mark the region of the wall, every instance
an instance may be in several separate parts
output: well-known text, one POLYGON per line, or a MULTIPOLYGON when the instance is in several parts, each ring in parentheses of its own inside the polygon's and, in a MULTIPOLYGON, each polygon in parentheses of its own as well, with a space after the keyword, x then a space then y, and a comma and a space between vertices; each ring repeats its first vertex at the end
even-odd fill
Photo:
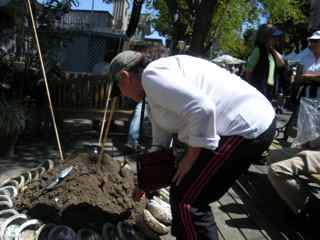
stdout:
POLYGON ((79 32, 75 34, 71 42, 68 42, 65 47, 61 49, 60 54, 60 60, 61 66, 64 71, 79 72, 92 72, 93 66, 97 63, 103 61, 105 55, 107 54, 113 56, 119 51, 120 41, 122 41, 124 37, 123 35, 110 34, 106 34, 90 32, 79 32))
POLYGON ((112 30, 112 21, 113 17, 111 15, 108 11, 101 11, 79 10, 73 10, 68 13, 64 15, 59 23, 58 23, 61 28, 68 29, 75 29, 84 31, 105 32, 111 32, 112 30))

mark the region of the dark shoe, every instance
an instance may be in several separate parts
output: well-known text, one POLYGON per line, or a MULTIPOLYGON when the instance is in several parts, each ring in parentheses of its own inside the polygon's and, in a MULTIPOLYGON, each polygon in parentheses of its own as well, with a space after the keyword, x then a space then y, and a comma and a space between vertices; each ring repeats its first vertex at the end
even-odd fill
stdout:
POLYGON ((145 149, 145 147, 139 144, 140 143, 134 144, 126 143, 125 146, 125 150, 126 154, 132 154, 144 151, 145 149))

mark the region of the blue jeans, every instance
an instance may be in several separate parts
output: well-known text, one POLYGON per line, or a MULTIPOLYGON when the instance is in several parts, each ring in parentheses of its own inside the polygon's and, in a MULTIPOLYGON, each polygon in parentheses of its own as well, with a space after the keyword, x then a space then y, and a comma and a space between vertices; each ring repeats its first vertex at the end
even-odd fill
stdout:
MULTIPOLYGON (((142 106, 143 101, 140 101, 136 106, 134 110, 132 118, 130 123, 128 135, 128 143, 132 145, 135 145, 139 143, 140 131, 141 112, 142 106)), ((147 112, 145 107, 144 116, 145 117, 147 116, 147 112)))

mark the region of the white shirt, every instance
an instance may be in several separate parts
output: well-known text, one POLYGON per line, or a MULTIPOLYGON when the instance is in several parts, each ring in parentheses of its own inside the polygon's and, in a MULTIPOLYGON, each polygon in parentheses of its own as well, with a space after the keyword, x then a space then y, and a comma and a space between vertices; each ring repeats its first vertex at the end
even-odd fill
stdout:
POLYGON ((219 144, 220 136, 240 135, 246 138, 255 138, 264 132, 270 125, 275 116, 273 108, 269 102, 260 92, 237 76, 211 62, 198 58, 183 55, 171 56, 173 57, 162 58, 151 63, 144 70, 142 76, 142 82, 150 108, 150 114, 153 125, 153 144, 168 147, 171 139, 172 134, 177 133, 180 141, 194 147, 200 147, 214 150, 219 144))
POLYGON ((297 58, 298 54, 294 51, 293 51, 288 54, 284 55, 284 57, 283 57, 285 60, 293 62, 297 60, 297 58))
POLYGON ((302 55, 299 57, 299 61, 302 65, 303 63, 303 73, 318 72, 320 73, 320 58, 316 59, 312 51, 308 48, 304 50, 302 55))

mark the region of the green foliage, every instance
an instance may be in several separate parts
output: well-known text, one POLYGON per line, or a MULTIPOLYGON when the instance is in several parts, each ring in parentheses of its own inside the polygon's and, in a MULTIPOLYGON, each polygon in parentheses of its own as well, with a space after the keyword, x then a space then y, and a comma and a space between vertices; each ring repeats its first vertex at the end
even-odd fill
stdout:
POLYGON ((292 43, 298 47, 296 48, 300 48, 301 42, 304 42, 309 35, 310 34, 308 28, 308 20, 310 12, 310 1, 308 0, 301 0, 297 1, 293 1, 296 6, 293 13, 281 19, 277 18, 274 14, 271 14, 270 19, 273 23, 277 25, 280 29, 284 30, 284 31, 286 35, 287 43, 292 43))
POLYGON ((168 8, 165 2, 163 1, 156 1, 152 4, 153 3, 147 3, 146 8, 152 13, 151 16, 151 23, 156 30, 157 30, 160 35, 169 37, 170 36, 173 29, 171 26, 172 18, 169 14, 168 8), (153 7, 157 11, 153 12, 152 12, 153 7))
MULTIPOLYGON (((32 3, 34 16, 37 23, 37 31, 44 61, 48 78, 55 79, 60 75, 59 71, 57 49, 61 48, 63 42, 71 39, 71 32, 60 29, 57 25, 57 20, 60 20, 62 16, 70 10, 72 6, 76 6, 79 4, 79 0, 43 0, 40 5, 36 0, 33 0, 32 3)), ((6 34, 0 34, 0 45, 5 45, 7 42, 12 41, 16 43, 16 49, 10 49, 5 52, 0 52, 0 59, 4 58, 11 61, 18 61, 24 64, 26 69, 29 68, 39 68, 39 58, 37 53, 32 29, 32 25, 30 15, 26 9, 26 2, 18 0, 13 0, 12 3, 6 10, 14 19, 15 24, 14 27, 6 30, 6 34)))
MULTIPOLYGON (((285 43, 283 47, 284 52, 293 44, 299 48, 302 42, 306 40, 307 36, 309 35, 308 30, 308 21, 310 10, 310 4, 309 0, 304 0, 300 1, 294 0, 280 0, 276 1, 272 0, 261 0, 261 4, 260 9, 262 15, 267 18, 268 22, 276 26, 284 32, 285 36, 285 43)), ((247 48, 252 48, 254 41, 255 33, 257 26, 252 26, 246 30, 243 35, 247 48)))
MULTIPOLYGON (((175 17, 169 12, 171 12, 165 0, 155 0, 146 2, 146 7, 151 13, 152 18, 151 22, 154 29, 159 32, 160 35, 168 37, 172 37, 177 31, 174 25, 175 17)), ((190 37, 192 32, 192 24, 191 24, 193 16, 189 10, 185 0, 176 0, 178 12, 177 11, 176 21, 178 20, 180 25, 185 26, 186 30, 182 36, 180 36, 179 40, 183 40, 187 41, 190 37)))
MULTIPOLYGON (((61 75, 61 71, 59 70, 58 59, 59 58, 57 49, 61 48, 65 42, 70 41, 72 36, 72 31, 61 29, 56 25, 56 21, 59 21, 63 15, 69 12, 72 6, 79 6, 79 0, 45 0, 41 7, 36 8, 35 11, 37 17, 38 27, 37 32, 38 30, 39 39, 42 52, 44 59, 46 69, 48 78, 53 79, 58 79, 61 75)), ((35 64, 34 68, 35 67, 39 66, 38 57, 37 53, 33 51, 31 56, 31 63, 35 64)), ((28 35, 30 36, 32 33, 30 28, 28 28, 28 35)), ((33 45, 32 49, 35 49, 35 45, 33 45)))
MULTIPOLYGON (((239 42, 241 31, 241 26, 244 21, 252 21, 256 19, 258 14, 254 11, 256 8, 246 0, 221 0, 216 7, 215 13, 212 20, 212 24, 206 42, 207 46, 214 42, 216 43, 225 51, 231 52, 235 49, 234 44, 230 43, 231 39, 235 41, 235 43, 239 42)), ((155 0, 148 4, 149 10, 152 8, 156 9, 156 14, 154 14, 152 23, 154 28, 163 36, 171 37, 176 30, 174 27, 172 15, 170 16, 168 7, 165 0, 155 0)), ((179 36, 179 40, 183 40, 188 43, 192 36, 195 13, 194 9, 189 8, 186 0, 178 0, 177 3, 178 12, 180 16, 179 20, 186 26, 184 34, 179 36)))
POLYGON ((220 1, 215 14, 212 20, 212 24, 209 35, 208 39, 214 40, 219 47, 220 51, 222 50, 224 52, 239 58, 245 58, 248 52, 248 49, 245 44, 242 34, 243 23, 246 22, 253 24, 257 21, 259 11, 257 7, 246 0, 223 0, 225 1, 220 1))
MULTIPOLYGON (((250 46, 246 47, 245 42, 242 35, 244 31, 243 27, 250 28, 256 28, 262 16, 268 19, 275 24, 280 25, 286 22, 290 23, 294 26, 299 26, 305 24, 308 17, 308 12, 304 11, 307 0, 259 0, 221 0, 217 2, 208 36, 204 46, 215 42, 223 52, 229 53, 237 57, 245 57, 250 46)), ((152 23, 154 28, 162 35, 167 37, 171 37, 180 30, 177 28, 182 26, 173 24, 173 18, 167 4, 168 0, 148 0, 148 9, 154 11, 152 23)), ((179 36, 179 40, 189 41, 194 31, 193 26, 194 23, 195 9, 189 7, 192 1, 186 0, 177 0, 177 12, 179 15, 179 20, 185 27, 184 34, 179 36)))
MULTIPOLYGON (((30 99, 30 94, 36 85, 36 83, 40 78, 39 63, 39 59, 33 39, 33 34, 30 16, 26 8, 26 1, 12 0, 8 6, 3 10, 6 16, 10 16, 15 25, 12 26, 2 22, 0 32, 0 70, 1 74, 0 81, 0 135, 8 135, 12 133, 20 133, 24 130, 26 122, 28 108, 26 105, 26 99, 30 99)), ((61 16, 70 10, 71 6, 78 4, 78 0, 48 0, 43 2, 43 5, 38 4, 36 0, 32 0, 32 5, 35 18, 37 25, 37 30, 47 72, 48 78, 52 79, 61 72, 57 63, 56 50, 61 47, 61 43, 68 34, 62 34, 56 25, 56 20, 60 20, 61 16)))
POLYGON ((269 16, 272 21, 273 24, 284 22, 288 20, 292 20, 294 23, 298 24, 304 22, 306 22, 306 17, 302 11, 301 10, 301 6, 302 8, 303 1, 299 0, 261 0, 261 2, 265 10, 265 14, 269 16))

